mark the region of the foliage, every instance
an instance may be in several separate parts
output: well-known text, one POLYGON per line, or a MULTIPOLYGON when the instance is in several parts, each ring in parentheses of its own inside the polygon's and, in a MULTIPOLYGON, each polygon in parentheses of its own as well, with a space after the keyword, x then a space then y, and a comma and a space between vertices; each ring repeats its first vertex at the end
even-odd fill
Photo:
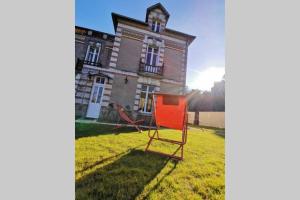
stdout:
POLYGON ((193 90, 188 102, 189 110, 190 111, 212 111, 213 109, 213 101, 212 97, 209 92, 202 92, 199 90, 193 90))
POLYGON ((189 111, 195 112, 204 111, 225 111, 225 75, 224 73, 222 80, 214 83, 214 85, 211 89, 211 91, 203 91, 195 89, 190 90, 187 86, 185 89, 185 93, 188 97, 188 105, 189 111))

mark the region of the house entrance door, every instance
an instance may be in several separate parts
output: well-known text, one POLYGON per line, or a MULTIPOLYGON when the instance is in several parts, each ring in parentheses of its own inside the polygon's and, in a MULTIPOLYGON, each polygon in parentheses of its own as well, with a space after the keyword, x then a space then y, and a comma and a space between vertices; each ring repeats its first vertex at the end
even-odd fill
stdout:
POLYGON ((103 95, 105 80, 105 78, 101 77, 95 77, 94 83, 92 89, 89 103, 87 111, 86 117, 91 118, 99 118, 101 109, 101 104, 103 95))

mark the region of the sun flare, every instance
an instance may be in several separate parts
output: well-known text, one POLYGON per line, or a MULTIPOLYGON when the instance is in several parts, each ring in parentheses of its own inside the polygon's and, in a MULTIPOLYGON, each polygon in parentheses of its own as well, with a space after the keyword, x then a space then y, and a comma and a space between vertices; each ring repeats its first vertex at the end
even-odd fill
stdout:
POLYGON ((194 89, 197 89, 210 91, 213 86, 215 81, 219 81, 222 80, 223 76, 225 73, 225 68, 223 67, 209 67, 202 71, 195 70, 191 70, 196 73, 197 73, 197 75, 194 79, 189 86, 190 87, 194 89))

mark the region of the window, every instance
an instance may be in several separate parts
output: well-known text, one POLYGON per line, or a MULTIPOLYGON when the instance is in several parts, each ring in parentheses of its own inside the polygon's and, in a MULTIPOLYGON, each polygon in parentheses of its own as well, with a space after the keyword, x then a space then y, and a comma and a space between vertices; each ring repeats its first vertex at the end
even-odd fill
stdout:
POLYGON ((98 95, 96 103, 100 103, 101 98, 103 91, 103 87, 99 87, 98 95))
POLYGON ((152 24, 151 30, 155 32, 159 32, 160 30, 160 22, 158 21, 154 21, 152 24))
POLYGON ((152 65, 156 66, 157 65, 158 55, 158 48, 156 47, 148 47, 147 51, 146 64, 148 65, 152 65))
POLYGON ((138 110, 144 113, 151 113, 152 109, 153 98, 153 94, 155 89, 155 86, 146 85, 142 85, 140 97, 139 109, 138 110))
POLYGON ((101 46, 102 45, 98 43, 95 47, 94 45, 89 45, 87 51, 86 58, 85 60, 89 62, 97 62, 98 60, 100 50, 101 46))
POLYGON ((92 89, 95 89, 93 91, 92 98, 91 102, 94 103, 96 102, 97 95, 98 89, 100 87, 96 86, 92 89))
POLYGON ((95 82, 96 83, 100 84, 104 84, 105 82, 105 78, 103 77, 96 77, 95 82))
POLYGON ((157 62, 158 64, 158 48, 156 47, 148 47, 147 52, 146 59, 146 63, 144 67, 144 71, 146 72, 157 73, 158 71, 157 62))

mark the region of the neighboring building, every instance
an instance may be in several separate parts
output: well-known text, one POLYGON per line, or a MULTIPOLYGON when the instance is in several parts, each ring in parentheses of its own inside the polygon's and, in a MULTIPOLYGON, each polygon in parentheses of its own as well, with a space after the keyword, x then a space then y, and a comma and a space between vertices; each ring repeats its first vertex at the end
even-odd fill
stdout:
POLYGON ((115 102, 132 109, 135 117, 151 115, 152 99, 152 93, 158 91, 167 93, 182 94, 185 90, 188 47, 196 37, 190 35, 169 29, 166 26, 170 16, 166 9, 159 3, 148 8, 146 12, 146 20, 142 21, 134 19, 114 13, 112 13, 113 23, 115 31, 115 35, 101 32, 80 27, 75 27, 76 71, 76 116, 92 118, 98 118, 101 114, 108 106, 110 102, 115 102))
POLYGON ((222 80, 218 82, 214 82, 214 86, 211 89, 211 95, 214 96, 225 96, 225 80, 222 80))
POLYGON ((212 109, 215 111, 221 111, 221 112, 225 111, 225 81, 224 79, 218 82, 215 82, 213 87, 211 89, 211 94, 213 102, 212 109))

